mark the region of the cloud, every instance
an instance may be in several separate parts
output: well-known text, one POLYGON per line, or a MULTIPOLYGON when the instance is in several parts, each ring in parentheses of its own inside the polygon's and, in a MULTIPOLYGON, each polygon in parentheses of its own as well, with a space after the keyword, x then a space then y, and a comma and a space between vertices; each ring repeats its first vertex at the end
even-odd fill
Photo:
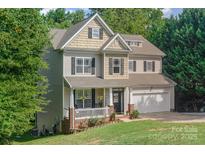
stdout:
POLYGON ((173 14, 173 10, 170 8, 164 8, 162 11, 164 15, 163 16, 163 17, 168 18, 173 14))

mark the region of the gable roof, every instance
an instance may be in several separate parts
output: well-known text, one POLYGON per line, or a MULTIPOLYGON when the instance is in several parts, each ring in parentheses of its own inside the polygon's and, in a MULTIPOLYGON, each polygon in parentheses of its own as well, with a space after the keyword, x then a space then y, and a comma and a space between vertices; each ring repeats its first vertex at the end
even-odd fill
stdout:
POLYGON ((119 42, 126 48, 128 49, 126 50, 132 51, 132 49, 130 47, 124 40, 120 35, 119 33, 118 33, 114 35, 107 41, 108 42, 104 44, 102 48, 102 50, 105 50, 110 46, 108 45, 112 45, 111 44, 114 40, 119 39, 120 41, 119 42))
POLYGON ((96 13, 95 15, 84 20, 74 25, 67 30, 57 47, 57 48, 61 49, 65 47, 80 31, 88 24, 90 24, 88 23, 94 19, 97 19, 105 28, 106 29, 108 30, 106 31, 112 35, 114 35, 113 31, 110 29, 100 16, 96 13))
POLYGON ((161 56, 165 56, 165 52, 164 54, 160 49, 155 46, 142 36, 140 35, 133 35, 125 34, 121 34, 125 41, 129 41, 133 40, 134 41, 142 42, 142 47, 139 47, 131 46, 132 50, 133 51, 129 54, 134 55, 143 55, 147 56, 145 55, 161 56))
POLYGON ((57 49, 57 47, 64 35, 66 31, 65 29, 52 29, 49 33, 51 38, 51 42, 54 49, 57 49))
MULTIPOLYGON (((103 51, 109 51, 105 49, 116 39, 119 39, 121 44, 130 51, 130 53, 129 51, 130 56, 140 55, 145 56, 165 56, 165 55, 162 51, 147 40, 142 36, 140 35, 117 34, 115 34, 113 32, 107 25, 100 16, 96 13, 96 14, 72 26, 68 29, 67 30, 63 29, 52 29, 50 33, 52 38, 52 40, 51 41, 54 49, 63 49, 75 36, 81 32, 82 29, 94 19, 98 19, 97 20, 107 31, 110 37, 102 46, 101 49, 103 51), (132 41, 132 40, 140 42, 143 42, 142 47, 129 46, 126 42, 127 41, 132 41)), ((123 52, 128 50, 122 50, 123 52)), ((83 50, 83 48, 79 49, 82 50, 83 50)))

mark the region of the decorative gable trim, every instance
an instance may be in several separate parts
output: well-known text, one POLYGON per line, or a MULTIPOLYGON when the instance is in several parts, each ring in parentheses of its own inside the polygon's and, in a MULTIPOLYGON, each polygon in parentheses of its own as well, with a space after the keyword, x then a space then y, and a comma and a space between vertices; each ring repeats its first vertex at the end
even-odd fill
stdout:
POLYGON ((111 42, 107 42, 109 43, 102 49, 105 50, 106 50, 113 41, 118 38, 122 41, 121 42, 124 47, 128 47, 126 48, 130 51, 132 51, 132 49, 130 47, 121 36, 118 32, 110 41, 111 42))
POLYGON ((91 21, 95 19, 98 19, 101 24, 108 30, 106 31, 112 35, 114 35, 113 31, 112 31, 104 21, 98 14, 97 12, 96 14, 87 21, 74 35, 60 48, 62 49, 70 42, 85 28, 90 22, 91 21))

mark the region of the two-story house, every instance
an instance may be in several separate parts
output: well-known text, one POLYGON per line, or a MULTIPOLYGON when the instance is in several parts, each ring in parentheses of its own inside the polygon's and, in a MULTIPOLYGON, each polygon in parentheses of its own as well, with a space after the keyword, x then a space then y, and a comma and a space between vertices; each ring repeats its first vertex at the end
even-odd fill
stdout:
POLYGON ((78 121, 86 118, 95 117, 108 117, 111 112, 115 112, 119 114, 125 114, 136 109, 141 113, 169 111, 174 109, 174 90, 175 82, 169 79, 162 74, 162 58, 166 55, 143 37, 139 35, 126 35, 113 32, 98 14, 95 15, 77 24, 66 30, 62 29, 55 29, 51 31, 53 48, 49 49, 46 58, 50 68, 44 73, 48 76, 49 88, 47 97, 50 102, 45 108, 43 112, 37 114, 37 126, 39 130, 46 129, 52 129, 53 125, 58 124, 61 131, 63 118, 69 119, 69 125, 70 129, 74 129, 78 121))

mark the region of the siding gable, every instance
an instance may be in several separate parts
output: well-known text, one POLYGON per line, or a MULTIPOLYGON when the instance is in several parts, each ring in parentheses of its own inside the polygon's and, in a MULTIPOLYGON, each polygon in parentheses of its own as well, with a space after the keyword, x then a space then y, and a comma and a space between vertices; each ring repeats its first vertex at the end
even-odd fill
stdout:
POLYGON ((94 19, 90 21, 80 32, 70 43, 65 46, 68 48, 87 48, 100 49, 102 46, 110 37, 106 30, 97 20, 98 19, 94 19), (101 38, 88 38, 88 32, 89 28, 99 28, 103 30, 102 32, 103 36, 101 40, 101 38))
POLYGON ((119 40, 119 39, 116 38, 107 48, 107 50, 113 50, 111 49, 116 50, 127 50, 127 48, 125 48, 119 40))

